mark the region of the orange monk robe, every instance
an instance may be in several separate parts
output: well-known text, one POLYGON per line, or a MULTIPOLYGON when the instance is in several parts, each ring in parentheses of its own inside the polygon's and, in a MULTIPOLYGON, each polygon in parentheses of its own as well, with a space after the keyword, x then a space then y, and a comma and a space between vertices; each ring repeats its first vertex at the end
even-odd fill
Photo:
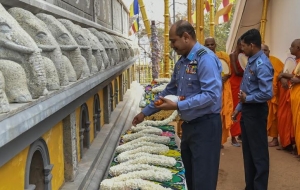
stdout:
POLYGON ((290 94, 290 89, 285 89, 281 87, 281 83, 279 80, 278 85, 279 98, 278 101, 278 108, 277 112, 278 130, 280 141, 282 147, 285 147, 291 144, 294 138, 294 132, 293 121, 291 105, 290 94))
MULTIPOLYGON (((300 155, 300 83, 296 83, 298 84, 293 85, 291 89, 291 105, 293 120, 294 129, 295 141, 297 147, 298 155, 300 155)), ((300 70, 299 68, 298 72, 294 71, 295 77, 300 77, 300 70)), ((295 68, 299 67, 300 61, 300 59, 297 59, 297 67, 295 68)))
MULTIPOLYGON (((233 103, 232 98, 231 87, 229 79, 224 83, 223 82, 222 101, 222 108, 221 113, 222 117, 222 144, 224 144, 227 140, 230 135, 230 130, 232 123, 231 116, 233 108, 233 103)), ((222 52, 216 52, 216 54, 219 59, 223 59, 227 64, 230 69, 230 59, 228 55, 224 52, 220 51, 222 52)))
POLYGON ((268 135, 271 137, 278 137, 278 130, 277 125, 278 127, 277 117, 278 99, 278 95, 277 78, 280 73, 283 69, 284 65, 279 59, 273 56, 269 56, 269 59, 272 65, 274 70, 273 87, 273 95, 272 99, 268 101, 269 109, 268 117, 267 126, 268 135))
MULTIPOLYGON (((233 108, 232 113, 238 104, 239 103, 238 94, 240 90, 240 84, 242 80, 242 78, 241 76, 237 76, 234 71, 234 69, 231 65, 231 74, 230 81, 232 96, 233 104, 233 108)), ((237 119, 238 122, 234 122, 231 127, 230 131, 232 138, 241 134, 241 129, 240 124, 241 114, 238 114, 236 119, 237 119)), ((242 73, 244 72, 237 59, 236 65, 239 72, 242 73)))

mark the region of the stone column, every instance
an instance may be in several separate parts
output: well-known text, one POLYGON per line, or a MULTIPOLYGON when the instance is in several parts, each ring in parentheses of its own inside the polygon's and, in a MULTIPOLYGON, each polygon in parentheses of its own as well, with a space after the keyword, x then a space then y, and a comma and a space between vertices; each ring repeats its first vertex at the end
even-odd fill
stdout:
POLYGON ((76 128, 76 119, 75 112, 74 112, 70 114, 70 115, 63 119, 63 133, 64 153, 64 169, 65 181, 74 181, 75 176, 76 178, 78 164, 77 157, 77 149, 76 128))

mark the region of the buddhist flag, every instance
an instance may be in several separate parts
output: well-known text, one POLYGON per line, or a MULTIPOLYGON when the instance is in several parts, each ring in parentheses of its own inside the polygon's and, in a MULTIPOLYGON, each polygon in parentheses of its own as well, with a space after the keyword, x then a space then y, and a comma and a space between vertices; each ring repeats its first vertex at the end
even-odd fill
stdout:
POLYGON ((229 21, 230 12, 232 8, 233 4, 231 2, 233 1, 229 0, 222 0, 222 1, 215 16, 215 23, 216 25, 224 23, 229 21))
POLYGON ((205 14, 209 12, 210 12, 210 5, 208 0, 206 0, 204 1, 205 5, 204 8, 205 6, 204 13, 205 14))
POLYGON ((130 18, 135 17, 137 18, 135 19, 134 20, 132 26, 131 25, 129 33, 130 35, 136 33, 139 29, 139 7, 138 0, 134 0, 130 7, 130 18))

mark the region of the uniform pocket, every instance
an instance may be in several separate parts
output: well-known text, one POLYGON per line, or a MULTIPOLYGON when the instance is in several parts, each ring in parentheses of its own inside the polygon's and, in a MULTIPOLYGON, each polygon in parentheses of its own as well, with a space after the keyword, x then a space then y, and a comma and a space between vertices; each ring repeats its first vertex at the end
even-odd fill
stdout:
POLYGON ((195 92, 196 88, 200 89, 199 88, 200 82, 199 82, 197 74, 186 74, 184 78, 185 84, 183 85, 187 86, 184 88, 186 88, 186 92, 195 92))

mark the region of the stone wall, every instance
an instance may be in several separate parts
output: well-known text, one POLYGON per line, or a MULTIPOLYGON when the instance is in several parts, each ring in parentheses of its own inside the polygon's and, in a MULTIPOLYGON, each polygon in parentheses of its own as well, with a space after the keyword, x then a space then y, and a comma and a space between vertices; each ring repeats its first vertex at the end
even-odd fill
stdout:
MULTIPOLYGON (((11 111, 6 103, 25 103, 49 94, 73 83, 97 74, 131 59, 138 54, 137 48, 128 40, 119 36, 109 34, 98 29, 89 27, 88 29, 80 26, 67 19, 57 19, 54 15, 42 13, 35 14, 27 10, 15 7, 9 8, 4 8, 0 3, 0 20, 2 20, 0 27, 0 44, 2 48, 0 50, 0 71, 3 77, 1 79, 0 92, 6 94, 0 97, 0 114, 11 111), (19 85, 23 83, 26 85, 19 85)), ((122 11, 118 13, 119 17, 112 18, 110 9, 112 5, 112 0, 102 1, 98 0, 102 8, 106 7, 105 11, 101 12, 99 18, 108 25, 113 25, 113 20, 119 32, 122 28, 122 24, 118 18, 122 17, 122 11)), ((87 2, 93 3, 93 0, 82 1, 78 0, 77 8, 87 14, 92 10, 87 2)), ((54 4, 60 2, 74 4, 74 1, 67 0, 50 1, 54 4)), ((115 8, 121 11, 122 7, 118 2, 113 2, 115 8)))

